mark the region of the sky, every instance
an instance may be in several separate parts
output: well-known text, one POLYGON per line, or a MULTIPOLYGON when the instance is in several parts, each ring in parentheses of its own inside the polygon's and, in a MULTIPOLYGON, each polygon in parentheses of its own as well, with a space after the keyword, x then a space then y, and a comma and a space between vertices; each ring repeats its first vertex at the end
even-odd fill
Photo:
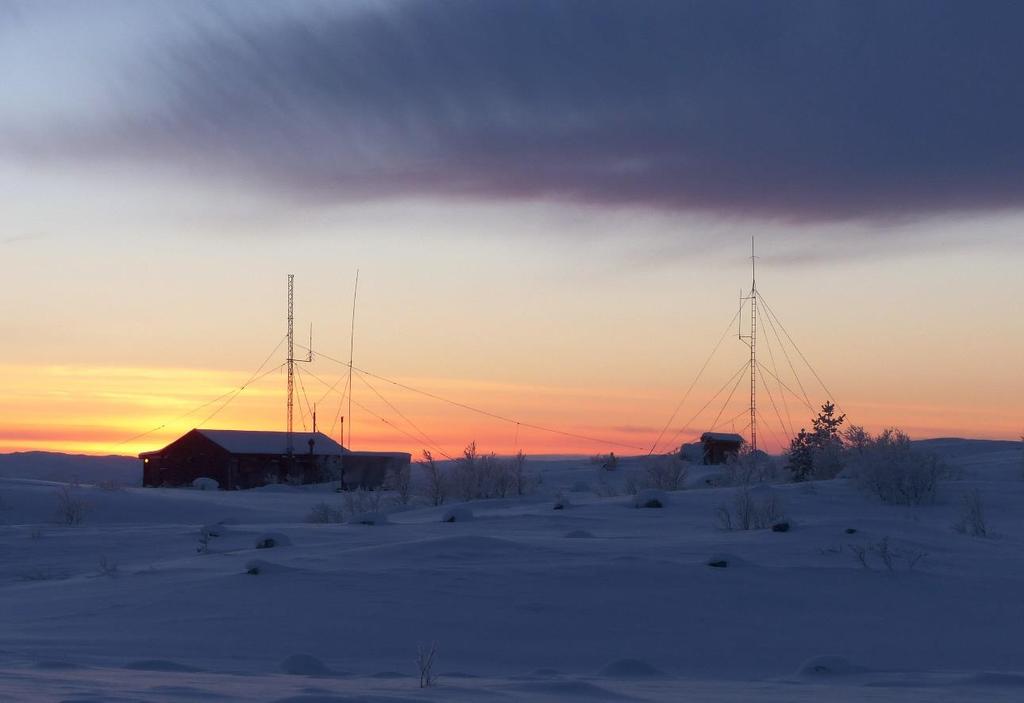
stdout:
POLYGON ((284 429, 286 274, 295 274, 296 336, 318 353, 300 368, 295 427, 309 427, 315 403, 319 429, 338 435, 343 414, 353 448, 455 454, 470 441, 498 453, 636 453, 678 445, 711 428, 749 434, 750 378, 739 371, 748 358, 749 306, 734 320, 751 283, 750 238, 757 248, 759 444, 778 452, 827 399, 871 431, 898 425, 915 437, 959 436, 1014 439, 1024 430, 1024 319, 1019 294, 1024 246, 1024 46, 1017 40, 1024 8, 1013 2, 608 2, 601 0, 493 2, 0 2, 0 267, 0 449, 130 454, 158 448, 193 427, 284 429), (352 410, 344 398, 357 269, 352 410))

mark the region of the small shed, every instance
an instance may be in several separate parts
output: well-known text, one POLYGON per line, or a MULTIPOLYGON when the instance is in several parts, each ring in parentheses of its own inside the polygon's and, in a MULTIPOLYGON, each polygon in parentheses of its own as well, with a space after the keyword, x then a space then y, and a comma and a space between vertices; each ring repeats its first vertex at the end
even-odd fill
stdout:
POLYGON ((740 450, 745 441, 741 435, 734 433, 705 432, 700 439, 703 449, 703 465, 717 465, 724 464, 737 457, 740 450))

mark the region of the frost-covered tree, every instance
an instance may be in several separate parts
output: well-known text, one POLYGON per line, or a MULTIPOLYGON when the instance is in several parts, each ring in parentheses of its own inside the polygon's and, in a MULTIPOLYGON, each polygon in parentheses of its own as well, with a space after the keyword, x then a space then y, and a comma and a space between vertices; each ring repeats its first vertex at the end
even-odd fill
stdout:
POLYGON ((792 474, 794 481, 803 481, 815 478, 830 478, 835 476, 841 468, 841 458, 842 440, 840 436, 840 429, 845 420, 845 414, 836 415, 834 402, 826 402, 812 422, 812 431, 807 431, 804 427, 792 440, 788 455, 787 466, 792 474))
POLYGON ((423 450, 422 459, 417 462, 425 474, 425 495, 430 504, 436 506, 443 504, 447 496, 447 480, 434 458, 429 450, 423 450))

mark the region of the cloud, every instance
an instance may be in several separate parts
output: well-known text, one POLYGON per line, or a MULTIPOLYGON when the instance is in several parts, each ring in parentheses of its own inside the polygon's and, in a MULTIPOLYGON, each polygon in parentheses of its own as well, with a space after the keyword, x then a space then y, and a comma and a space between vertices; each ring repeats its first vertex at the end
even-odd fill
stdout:
POLYGON ((438 197, 490 200, 537 199, 810 222, 883 218, 901 221, 944 213, 1015 209, 1024 204, 1024 86, 1019 79, 1024 47, 1019 40, 1024 4, 996 0, 982 4, 937 0, 814 2, 524 0, 517 2, 391 2, 345 7, 310 5, 307 11, 246 18, 243 5, 162 39, 124 68, 146 90, 146 109, 134 109, 128 100, 115 117, 97 122, 11 129, 0 148, 36 158, 126 159, 249 184, 284 198, 329 203, 393 197, 438 197))

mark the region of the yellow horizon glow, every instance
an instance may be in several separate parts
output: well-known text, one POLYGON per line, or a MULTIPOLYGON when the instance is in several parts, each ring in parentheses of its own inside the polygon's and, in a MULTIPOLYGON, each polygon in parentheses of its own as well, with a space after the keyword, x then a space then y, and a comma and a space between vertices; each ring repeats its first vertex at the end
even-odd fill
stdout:
MULTIPOLYGON (((163 367, 107 367, 92 365, 5 365, 0 365, 9 400, 0 412, 0 452, 53 451, 98 455, 132 455, 161 448, 194 427, 283 431, 284 427, 284 372, 272 373, 220 408, 225 399, 209 402, 225 394, 232 395, 250 374, 232 370, 163 367)), ((554 434, 476 414, 376 380, 370 381, 386 402, 362 381, 357 381, 353 414, 353 449, 408 451, 416 456, 425 448, 455 456, 472 440, 483 450, 506 454, 522 449, 526 454, 591 454, 613 451, 621 455, 646 453, 678 400, 672 389, 639 391, 622 388, 597 389, 445 378, 400 378, 400 383, 517 420, 602 439, 605 443, 554 434), (396 407, 412 424, 396 414, 396 407)), ((948 408, 930 404, 891 405, 854 400, 841 405, 852 421, 874 431, 884 426, 900 426, 916 438, 955 436, 1014 440, 1018 433, 1008 412, 1004 425, 992 422, 999 408, 964 408, 955 424, 948 421, 948 408)), ((791 418, 794 431, 809 425, 811 413, 791 401, 788 413, 775 411, 764 397, 761 404, 760 445, 775 454, 787 444, 787 433, 778 430, 778 415, 786 426, 791 418)), ((698 437, 720 410, 722 401, 716 401, 671 445, 665 444, 716 390, 698 388, 658 447, 665 450, 698 437)), ((322 397, 323 385, 302 371, 303 384, 296 396, 295 429, 311 429, 305 398, 311 403, 322 397)), ((319 430, 339 439, 340 394, 334 392, 318 406, 319 430)), ((722 417, 742 416, 733 426, 718 426, 720 432, 742 429, 745 398, 738 398, 721 412, 722 417)), ((337 369, 316 373, 327 383, 338 379, 337 369)))

